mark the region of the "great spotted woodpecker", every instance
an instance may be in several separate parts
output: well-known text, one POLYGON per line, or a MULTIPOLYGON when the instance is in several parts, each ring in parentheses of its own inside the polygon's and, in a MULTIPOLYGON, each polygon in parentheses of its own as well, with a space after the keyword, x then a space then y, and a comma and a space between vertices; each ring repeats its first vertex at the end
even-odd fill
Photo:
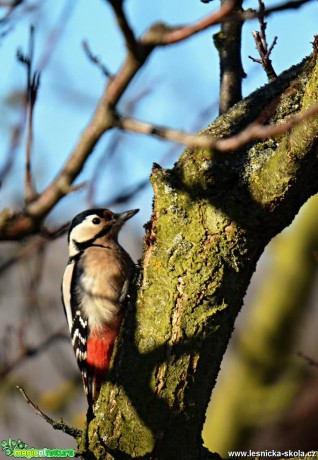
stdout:
POLYGON ((134 274, 135 266, 130 256, 118 243, 118 233, 125 222, 136 214, 139 210, 132 210, 118 214, 114 213, 107 209, 91 209, 78 214, 72 221, 68 232, 69 254, 69 260, 64 275, 62 285, 62 298, 74 350, 78 365, 82 374, 83 383, 89 406, 92 408, 98 397, 101 385, 108 369, 115 341, 118 334, 123 315, 122 309, 128 292, 129 284, 134 274))

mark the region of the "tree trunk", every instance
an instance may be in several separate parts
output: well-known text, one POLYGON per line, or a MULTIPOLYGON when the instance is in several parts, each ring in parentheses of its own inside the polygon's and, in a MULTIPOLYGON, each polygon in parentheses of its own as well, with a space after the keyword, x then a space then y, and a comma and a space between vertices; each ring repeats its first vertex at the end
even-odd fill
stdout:
MULTIPOLYGON (((173 169, 167 171, 154 164, 151 180, 154 190, 154 207, 151 222, 147 225, 142 270, 135 297, 128 310, 107 382, 103 387, 95 417, 88 427, 88 441, 90 452, 98 459, 127 459, 131 458, 196 460, 210 457, 202 448, 201 433, 207 407, 234 324, 235 319, 242 306, 243 298, 258 259, 269 240, 290 223, 302 204, 318 189, 317 153, 318 149, 318 116, 297 126, 293 131, 261 142, 253 142, 239 151, 227 154, 201 149, 186 149, 173 169)), ((270 122, 280 122, 299 111, 307 108, 318 99, 318 67, 313 56, 282 74, 279 78, 255 92, 213 123, 205 132, 216 137, 226 137, 240 131, 259 116, 270 122)), ((88 452, 83 439, 81 450, 88 452)))

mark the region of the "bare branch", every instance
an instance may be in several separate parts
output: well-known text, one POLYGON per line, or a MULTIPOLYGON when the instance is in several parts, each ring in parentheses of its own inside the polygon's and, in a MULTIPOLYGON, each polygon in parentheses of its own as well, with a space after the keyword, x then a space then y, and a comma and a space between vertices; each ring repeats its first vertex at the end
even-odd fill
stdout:
POLYGON ((206 17, 193 24, 172 28, 162 24, 158 24, 152 27, 145 35, 142 39, 142 43, 153 46, 162 46, 174 44, 189 38, 198 33, 203 31, 212 26, 220 23, 232 13, 236 5, 236 0, 231 0, 224 5, 220 9, 206 17))
MULTIPOLYGON (((222 114, 226 112, 236 103, 242 99, 242 78, 246 77, 243 67, 241 57, 241 39, 243 22, 239 20, 235 21, 223 21, 221 27, 221 31, 213 36, 214 43, 218 51, 220 60, 220 92, 219 113, 222 114)), ((235 7, 235 11, 240 12, 242 11, 242 0, 237 0, 235 7)), ((227 7, 232 5, 231 0, 222 0, 222 7, 227 7)))
POLYGON ((101 61, 99 57, 94 54, 93 53, 90 48, 88 43, 85 39, 82 43, 83 48, 86 55, 90 61, 98 67, 107 78, 113 78, 113 76, 103 63, 101 61))
POLYGON ((252 61, 261 64, 265 71, 269 80, 269 81, 275 79, 277 75, 272 65, 272 62, 270 58, 271 53, 277 41, 277 36, 274 37, 272 44, 268 47, 266 36, 266 30, 267 24, 264 19, 266 9, 263 1, 259 0, 259 16, 260 32, 256 31, 253 32, 253 36, 255 41, 256 47, 260 55, 260 59, 256 59, 250 56, 249 57, 252 61))
MULTIPOLYGON (((65 164, 61 172, 38 198, 27 206, 27 210, 30 216, 38 218, 44 217, 66 193, 73 181, 81 171, 84 164, 102 135, 108 130, 116 126, 117 121, 113 110, 130 82, 143 65, 156 43, 163 45, 180 41, 181 37, 176 37, 172 40, 168 32, 168 39, 163 37, 156 28, 151 28, 140 41, 139 59, 137 59, 128 51, 125 63, 114 78, 109 81, 101 98, 92 120, 84 131, 75 148, 65 164)), ((195 25, 189 32, 188 26, 181 39, 189 38, 194 34, 219 21, 229 10, 213 13, 213 20, 210 19, 206 25, 195 25)), ((114 1, 118 9, 117 2, 114 1)))
POLYGON ((315 104, 307 110, 292 117, 287 121, 283 123, 279 123, 272 125, 264 125, 258 122, 254 122, 248 125, 244 130, 237 134, 226 139, 218 139, 205 135, 193 135, 182 131, 178 131, 163 127, 156 126, 149 123, 139 121, 131 118, 119 117, 117 123, 117 127, 125 130, 143 134, 151 135, 188 146, 192 147, 213 148, 221 152, 227 152, 237 150, 253 140, 264 139, 277 135, 286 133, 294 127, 307 119, 312 117, 318 113, 318 104, 315 104))
POLYGON ((32 402, 28 396, 23 388, 19 386, 15 386, 20 392, 29 405, 31 406, 37 415, 38 415, 54 428, 56 430, 62 431, 67 434, 76 439, 80 437, 82 435, 82 431, 76 428, 70 426, 64 423, 62 419, 56 421, 48 416, 36 405, 32 402))
POLYGON ((135 37, 131 27, 128 21, 125 13, 123 9, 123 0, 108 0, 114 10, 117 22, 121 30, 126 42, 126 46, 129 51, 137 58, 139 57, 139 45, 135 37))
MULTIPOLYGON (((58 202, 62 198, 68 193, 73 182, 81 171, 86 161, 103 134, 111 128, 118 126, 118 120, 114 110, 126 88, 145 62, 155 47, 175 43, 190 37, 212 25, 229 18, 223 8, 209 16, 206 23, 202 20, 192 26, 170 28, 164 25, 152 27, 138 42, 138 57, 128 48, 126 59, 117 75, 109 81, 99 102, 94 115, 79 139, 77 144, 65 163, 58 175, 38 197, 26 205, 26 209, 13 213, 8 213, 5 209, 0 214, 0 239, 15 240, 39 231, 46 216, 58 202), (178 31, 177 36, 174 34, 178 31)), ((122 10, 122 1, 111 0, 119 15, 122 10)), ((230 20, 245 19, 244 12, 240 15, 232 13, 230 20)), ((176 138, 178 142, 184 143, 184 132, 176 136, 172 136, 172 140, 176 138)), ((199 139, 187 134, 190 138, 190 144, 197 145, 199 139)), ((130 37, 127 29, 125 33, 127 41, 130 37)), ((311 0, 300 0, 302 5, 311 0)), ((146 130, 143 125, 141 132, 149 130, 149 124, 146 130)), ((266 13, 274 10, 269 8, 266 13)), ((210 145, 211 140, 205 143, 210 145)))

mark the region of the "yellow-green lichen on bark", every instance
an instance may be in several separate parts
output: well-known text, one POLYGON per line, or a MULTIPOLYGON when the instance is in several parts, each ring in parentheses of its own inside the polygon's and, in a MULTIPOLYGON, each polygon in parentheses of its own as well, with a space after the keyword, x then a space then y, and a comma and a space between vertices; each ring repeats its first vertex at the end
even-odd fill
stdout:
MULTIPOLYGON (((275 139, 251 144, 240 152, 225 154, 203 149, 186 149, 172 170, 165 170, 156 165, 151 178, 155 196, 152 220, 147 226, 142 272, 135 303, 133 296, 128 310, 111 371, 102 390, 96 417, 90 424, 90 446, 97 459, 102 458, 101 446, 116 458, 116 453, 121 452, 134 458, 169 459, 198 459, 201 451, 201 431, 210 394, 219 370, 222 357, 233 329, 234 321, 241 307, 243 297, 259 256, 268 240, 292 219, 297 202, 292 209, 278 208, 289 182, 281 181, 281 163, 275 159, 278 173, 268 178, 266 190, 263 170, 283 146, 283 139, 275 139), (270 200, 272 189, 276 189, 274 206, 282 213, 278 217, 264 205, 264 195, 270 200)), ((305 61, 240 103, 209 127, 206 132, 220 138, 236 133, 257 117, 302 74, 310 76, 312 69, 305 61)), ((275 109, 270 110, 272 116, 279 112, 278 100, 275 109)), ((284 99, 284 113, 288 116, 287 103, 284 99)), ((298 200, 304 200, 309 196, 307 191, 298 200)), ((291 109, 295 111, 295 95, 291 109)))
MULTIPOLYGON (((287 133, 277 138, 277 147, 274 155, 266 162, 262 166, 258 174, 259 179, 251 185, 251 190, 254 198, 264 206, 269 205, 277 199, 281 199, 287 192, 296 179, 298 169, 302 167, 301 161, 304 157, 309 163, 308 167, 310 167, 310 160, 316 161, 317 151, 312 147, 318 143, 318 116, 317 114, 295 127, 291 133, 287 133), (313 149, 313 154, 309 157, 308 152, 313 149)), ((303 112, 318 101, 318 61, 309 76, 306 71, 300 75, 297 81, 297 92, 290 91, 282 98, 283 102, 283 112, 285 116, 288 109, 288 100, 290 103, 290 112, 292 115, 295 105, 295 93, 300 108, 303 112), (299 101, 299 95, 303 95, 301 101, 299 101)), ((280 119, 281 115, 281 111, 277 110, 280 119)), ((273 118, 276 122, 277 116, 273 118)))
POLYGON ((204 434, 208 446, 225 456, 228 450, 243 450, 250 447, 252 434, 263 425, 272 424, 278 419, 283 421, 291 404, 297 396, 305 375, 304 368, 305 362, 301 360, 295 350, 301 349, 299 342, 299 326, 308 312, 308 298, 314 285, 317 266, 314 256, 314 252, 318 244, 318 194, 307 202, 295 220, 292 227, 272 241, 269 250, 270 263, 265 271, 260 289, 255 293, 249 314, 235 340, 235 347, 231 349, 230 361, 226 366, 215 389, 208 415, 204 434))

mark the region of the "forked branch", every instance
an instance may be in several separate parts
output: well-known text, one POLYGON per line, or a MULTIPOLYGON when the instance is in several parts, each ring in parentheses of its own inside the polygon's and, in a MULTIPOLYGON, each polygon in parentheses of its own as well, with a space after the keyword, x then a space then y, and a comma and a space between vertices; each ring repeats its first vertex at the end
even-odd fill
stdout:
POLYGON ((272 44, 268 46, 266 35, 266 30, 267 24, 264 19, 266 9, 263 1, 259 0, 259 17, 260 31, 254 31, 253 35, 256 46, 260 56, 260 59, 254 58, 251 56, 248 57, 254 62, 261 64, 267 75, 269 81, 275 79, 277 75, 273 67, 272 62, 270 58, 271 53, 277 41, 277 36, 274 37, 272 44))

